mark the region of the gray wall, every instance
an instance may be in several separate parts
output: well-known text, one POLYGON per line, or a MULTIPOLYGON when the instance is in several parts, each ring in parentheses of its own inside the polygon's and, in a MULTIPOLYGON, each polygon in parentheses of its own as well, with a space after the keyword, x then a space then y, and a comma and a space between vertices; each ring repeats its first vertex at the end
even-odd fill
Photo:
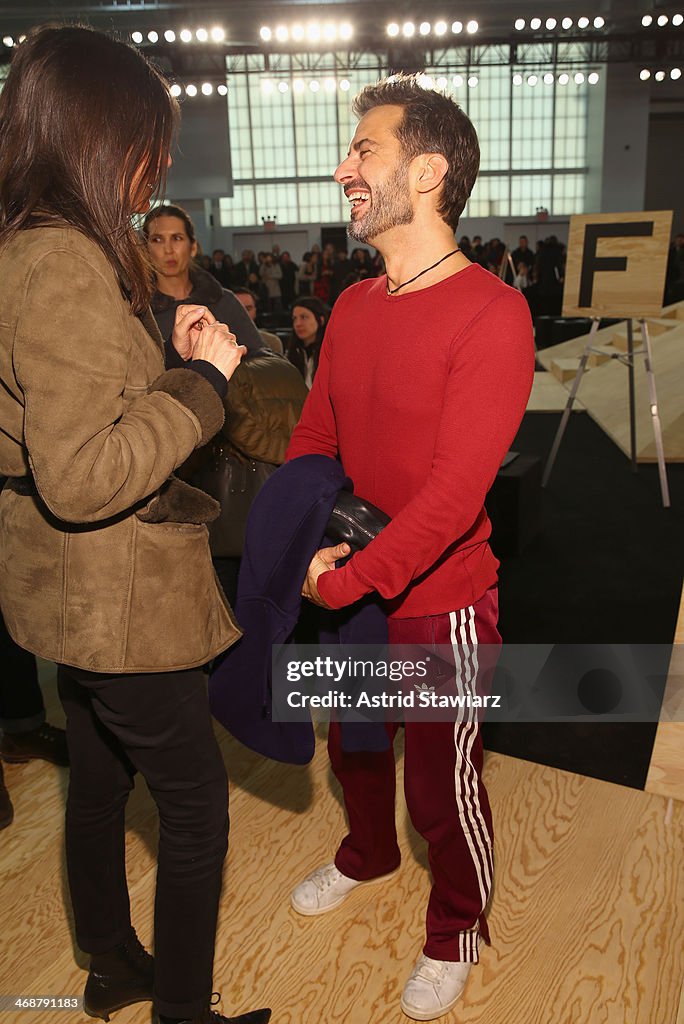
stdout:
POLYGON ((615 64, 606 66, 606 100, 604 120, 603 166, 600 212, 626 212, 643 210, 645 194, 650 100, 650 90, 639 78, 639 69, 631 64, 615 64))
POLYGON ((663 209, 670 209, 674 210, 673 225, 673 234, 684 233, 684 109, 665 112, 652 111, 649 126, 648 159, 645 198, 645 208, 650 210, 663 209))

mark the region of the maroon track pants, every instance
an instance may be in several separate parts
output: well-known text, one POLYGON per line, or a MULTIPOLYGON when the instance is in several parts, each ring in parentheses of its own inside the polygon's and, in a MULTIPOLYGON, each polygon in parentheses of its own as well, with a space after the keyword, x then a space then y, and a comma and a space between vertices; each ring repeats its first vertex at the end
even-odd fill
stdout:
MULTIPOLYGON (((420 722, 405 721, 404 789, 412 824, 427 842, 433 884, 427 910, 425 954, 436 960, 478 962, 478 938, 490 941, 484 912, 491 892, 493 868, 493 840, 491 810, 482 778, 483 750, 476 710, 463 712, 459 721, 420 722)), ((342 842, 335 858, 337 869, 350 878, 365 880, 394 871, 401 861, 395 826, 395 763, 393 747, 385 752, 343 752, 339 722, 330 722, 328 748, 333 770, 342 787, 349 820, 349 833, 342 842)), ((438 644, 452 650, 456 678, 462 691, 474 693, 477 679, 477 645, 499 645, 497 588, 493 587, 471 607, 424 618, 389 619, 389 644, 438 644)), ((397 723, 385 723, 391 741, 397 733, 397 723)))

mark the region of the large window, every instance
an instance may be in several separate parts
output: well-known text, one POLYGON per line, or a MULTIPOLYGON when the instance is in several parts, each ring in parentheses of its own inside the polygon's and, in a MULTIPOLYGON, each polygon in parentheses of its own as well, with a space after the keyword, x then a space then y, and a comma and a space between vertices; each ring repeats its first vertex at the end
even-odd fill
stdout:
MULTIPOLYGON (((262 55, 229 58, 227 73, 230 137, 235 185, 233 198, 220 200, 221 223, 226 226, 259 225, 264 218, 276 217, 280 224, 343 222, 347 216, 347 205, 331 175, 345 152, 354 129, 351 100, 362 87, 387 73, 379 55, 358 55, 352 69, 346 54, 273 56, 267 69, 262 55)), ((585 192, 588 82, 576 83, 571 73, 566 80, 544 68, 495 65, 473 68, 458 63, 463 54, 446 50, 440 55, 439 64, 425 69, 435 85, 452 95, 474 121, 481 144, 481 172, 464 216, 532 216, 540 205, 556 216, 582 212, 585 192)))

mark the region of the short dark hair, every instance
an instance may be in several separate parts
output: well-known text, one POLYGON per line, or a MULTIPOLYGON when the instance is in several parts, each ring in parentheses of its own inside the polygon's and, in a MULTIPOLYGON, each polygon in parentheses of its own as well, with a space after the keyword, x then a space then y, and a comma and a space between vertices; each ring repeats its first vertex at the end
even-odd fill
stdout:
POLYGON ((196 242, 196 236, 193 221, 185 209, 177 205, 165 203, 154 208, 147 213, 143 221, 142 230, 145 238, 149 238, 150 226, 154 221, 160 217, 174 217, 183 221, 187 235, 191 242, 196 242))
POLYGON ((353 111, 356 116, 361 117, 376 107, 386 105, 401 106, 405 112, 396 132, 409 160, 424 153, 439 153, 447 159, 448 165, 437 210, 440 215, 454 231, 477 178, 480 158, 478 138, 473 124, 457 103, 443 93, 421 85, 421 75, 397 74, 366 87, 354 98, 353 111))
POLYGON ((251 296, 254 300, 256 305, 258 302, 258 296, 253 290, 243 286, 237 286, 230 289, 234 295, 247 295, 251 296))
POLYGON ((116 274, 123 293, 130 299, 132 313, 139 313, 148 305, 152 287, 147 259, 131 220, 141 198, 132 194, 135 190, 148 198, 164 189, 168 155, 176 130, 179 109, 162 75, 134 48, 97 31, 77 26, 44 26, 30 32, 14 52, 7 81, 0 97, 0 246, 8 242, 17 232, 60 217, 100 247, 116 274))

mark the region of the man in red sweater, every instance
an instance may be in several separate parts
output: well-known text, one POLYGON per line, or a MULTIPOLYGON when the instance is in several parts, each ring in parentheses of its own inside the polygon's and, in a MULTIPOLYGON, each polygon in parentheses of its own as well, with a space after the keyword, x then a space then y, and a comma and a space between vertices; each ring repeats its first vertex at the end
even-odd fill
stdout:
MULTIPOLYGON (((288 458, 314 453, 339 457, 357 492, 389 514, 393 520, 374 541, 338 569, 334 563, 350 550, 343 545, 319 551, 312 561, 302 593, 315 604, 339 610, 376 591, 389 613, 389 644, 447 644, 460 692, 475 693, 478 644, 497 644, 497 561, 488 544, 490 525, 483 502, 523 416, 533 379, 534 355, 529 309, 522 296, 459 252, 453 235, 479 169, 479 146, 473 125, 452 99, 422 86, 419 76, 396 76, 362 90, 353 107, 360 120, 347 156, 334 174, 351 204, 350 238, 376 247, 385 259, 387 275, 358 283, 341 293, 330 319, 314 384, 288 450, 288 458)), ((427 842, 433 885, 427 910, 427 941, 404 989, 400 1007, 411 1019, 432 1020, 447 1012, 459 1000, 481 940, 488 941, 485 910, 492 887, 492 818, 481 774, 483 753, 476 713, 468 713, 454 722, 405 721, 404 785, 411 821, 427 842)), ((400 859, 395 826, 395 769, 393 752, 352 753, 342 750, 339 724, 332 722, 328 744, 333 770, 342 785, 350 828, 332 863, 317 869, 293 890, 292 905, 300 914, 315 915, 331 910, 363 883, 378 881, 396 870, 400 859)), ((391 740, 397 723, 386 723, 391 740)))

